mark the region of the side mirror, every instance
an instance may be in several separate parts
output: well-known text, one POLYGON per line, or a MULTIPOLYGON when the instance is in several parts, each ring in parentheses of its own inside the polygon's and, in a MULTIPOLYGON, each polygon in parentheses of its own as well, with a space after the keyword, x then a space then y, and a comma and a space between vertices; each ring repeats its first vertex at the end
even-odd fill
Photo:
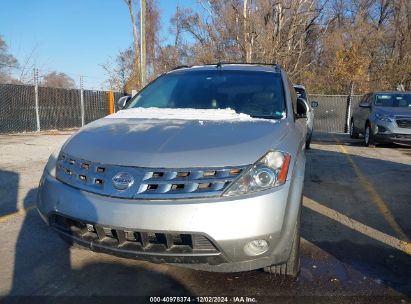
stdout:
POLYGON ((368 102, 361 102, 359 105, 359 107, 364 108, 371 108, 368 102))
POLYGON ((119 110, 124 109, 124 108, 129 100, 131 99, 131 96, 123 96, 118 99, 116 103, 119 110))
POLYGON ((297 98, 297 113, 296 117, 297 119, 302 118, 307 118, 308 105, 307 104, 305 100, 301 98, 297 98))
POLYGON ((318 107, 318 102, 314 100, 312 101, 311 102, 311 107, 314 108, 318 107))

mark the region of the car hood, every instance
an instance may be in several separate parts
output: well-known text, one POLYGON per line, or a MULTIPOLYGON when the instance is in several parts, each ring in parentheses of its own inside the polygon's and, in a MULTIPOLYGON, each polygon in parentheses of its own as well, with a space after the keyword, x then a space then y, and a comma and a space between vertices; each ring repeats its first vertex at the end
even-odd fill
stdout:
POLYGON ((411 108, 393 107, 377 107, 376 109, 378 113, 382 114, 380 115, 397 116, 411 116, 411 108))
POLYGON ((276 121, 263 119, 247 121, 213 121, 166 119, 147 119, 125 118, 112 119, 104 118, 87 125, 74 134, 63 146, 62 151, 76 158, 107 164, 159 168, 219 167, 224 166, 235 166, 252 164, 269 150, 275 148, 285 136, 288 130, 288 123, 286 119, 276 121))

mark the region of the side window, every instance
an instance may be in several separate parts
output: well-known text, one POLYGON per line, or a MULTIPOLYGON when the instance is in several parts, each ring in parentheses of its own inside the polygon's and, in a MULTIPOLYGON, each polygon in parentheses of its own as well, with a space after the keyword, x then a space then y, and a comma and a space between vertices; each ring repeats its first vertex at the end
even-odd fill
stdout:
POLYGON ((287 76, 287 80, 290 94, 292 103, 293 111, 294 114, 297 113, 297 94, 292 82, 291 82, 289 78, 287 76))
POLYGON ((368 104, 368 100, 371 95, 372 97, 372 94, 368 94, 370 93, 366 94, 362 97, 358 106, 361 107, 361 105, 365 105, 368 104))

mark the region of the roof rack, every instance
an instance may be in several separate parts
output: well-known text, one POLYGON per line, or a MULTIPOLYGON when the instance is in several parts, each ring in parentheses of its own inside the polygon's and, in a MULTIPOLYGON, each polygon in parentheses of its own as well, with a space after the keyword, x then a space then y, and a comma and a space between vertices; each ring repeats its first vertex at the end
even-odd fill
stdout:
POLYGON ((279 71, 281 68, 279 64, 275 63, 270 63, 252 62, 217 62, 219 63, 207 64, 203 64, 206 66, 210 66, 214 65, 217 67, 215 68, 220 68, 224 65, 236 64, 249 65, 257 65, 272 66, 277 70, 279 71))
MULTIPOLYGON (((216 66, 216 68, 220 68, 224 65, 232 65, 236 64, 243 65, 253 65, 270 66, 274 67, 277 72, 280 72, 281 68, 279 64, 273 63, 269 63, 251 62, 252 63, 246 62, 219 62, 217 63, 203 64, 203 66, 216 66)), ((173 68, 172 70, 176 70, 186 68, 190 68, 193 66, 185 65, 181 65, 173 68)))
POLYGON ((172 70, 176 70, 184 68, 189 68, 192 66, 184 65, 179 65, 181 66, 177 66, 172 69, 172 70))

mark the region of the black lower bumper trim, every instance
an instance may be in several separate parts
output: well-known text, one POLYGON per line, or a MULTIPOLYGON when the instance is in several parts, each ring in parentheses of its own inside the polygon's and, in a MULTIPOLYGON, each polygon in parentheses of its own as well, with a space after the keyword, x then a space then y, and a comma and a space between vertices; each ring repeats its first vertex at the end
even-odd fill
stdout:
POLYGON ((77 245, 97 252, 101 252, 121 257, 148 261, 158 263, 197 264, 219 265, 223 263, 228 263, 226 259, 211 241, 205 236, 197 234, 186 234, 158 232, 136 231, 128 229, 112 227, 93 223, 88 223, 83 221, 58 214, 54 214, 49 217, 49 222, 52 228, 67 242, 71 245, 77 245))
POLYGON ((411 144, 411 134, 396 134, 394 133, 390 134, 379 133, 375 134, 375 140, 379 141, 380 142, 390 142, 407 143, 411 144))
POLYGON ((102 245, 97 242, 88 242, 67 233, 65 233, 57 229, 55 229, 64 240, 71 245, 78 245, 96 252, 104 253, 125 258, 141 260, 156 263, 166 263, 189 264, 198 264, 219 265, 228 262, 220 253, 213 255, 177 255, 159 254, 136 252, 102 245))

